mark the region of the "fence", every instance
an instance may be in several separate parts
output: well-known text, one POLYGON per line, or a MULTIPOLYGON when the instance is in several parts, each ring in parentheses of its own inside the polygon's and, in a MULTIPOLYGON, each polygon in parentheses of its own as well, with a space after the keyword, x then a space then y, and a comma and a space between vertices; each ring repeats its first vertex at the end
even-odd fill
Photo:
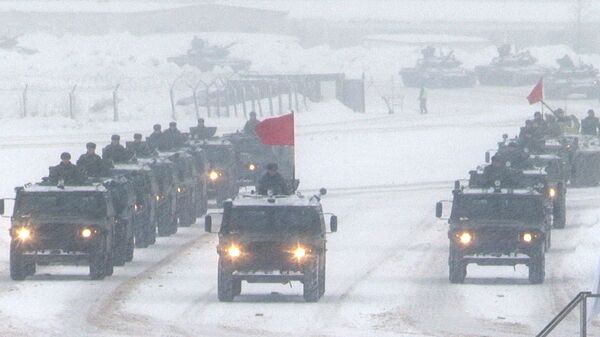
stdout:
POLYGON ((170 119, 176 120, 184 115, 213 118, 242 117, 247 118, 250 112, 254 111, 260 116, 273 116, 292 111, 301 112, 307 110, 312 102, 318 102, 336 98, 356 112, 365 112, 364 87, 364 79, 348 80, 343 74, 279 75, 268 75, 254 74, 242 76, 199 76, 195 74, 182 74, 170 82, 154 78, 98 84, 92 83, 63 83, 56 85, 45 83, 24 84, 23 86, 0 88, 0 107, 6 117, 60 116, 75 119, 117 121, 141 114, 147 116, 165 114, 168 110, 170 119))

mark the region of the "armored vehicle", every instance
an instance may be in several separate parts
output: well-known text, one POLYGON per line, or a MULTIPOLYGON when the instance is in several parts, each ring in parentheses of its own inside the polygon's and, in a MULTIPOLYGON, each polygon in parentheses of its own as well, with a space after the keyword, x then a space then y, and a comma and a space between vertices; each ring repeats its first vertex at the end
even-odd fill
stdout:
POLYGON ((225 139, 217 138, 218 139, 200 140, 193 140, 188 143, 191 148, 199 148, 204 151, 208 165, 208 184, 207 189, 208 197, 216 199, 217 205, 222 205, 224 200, 235 197, 239 193, 238 177, 239 159, 231 142, 225 139))
MULTIPOLYGON (((242 281, 253 283, 288 283, 292 281, 299 281, 303 283, 303 297, 308 302, 316 302, 322 297, 325 291, 326 251, 326 228, 323 211, 318 196, 307 198, 295 195, 283 197, 238 197, 232 201, 225 201, 222 221, 219 231, 219 243, 217 249, 219 257, 218 268, 218 297, 220 301, 231 301, 242 292, 242 281)), ((208 215, 205 220, 205 231, 212 232, 212 217, 208 215)), ((331 233, 337 231, 337 218, 331 215, 330 224, 331 233)))
POLYGON ((572 157, 572 169, 571 184, 576 187, 586 187, 595 186, 600 183, 600 140, 598 137, 583 135, 577 135, 571 136, 567 135, 566 138, 572 138, 575 145, 576 143, 576 149, 572 157))
POLYGON ((135 245, 139 248, 145 248, 156 242, 156 232, 158 224, 158 203, 155 197, 160 194, 157 178, 152 170, 148 166, 136 163, 121 163, 113 165, 112 174, 117 175, 125 175, 132 183, 135 191, 136 199, 134 210, 134 223, 135 245))
POLYGON ((209 43, 204 40, 197 37, 194 37, 191 43, 191 47, 184 56, 182 55, 168 58, 168 61, 172 62, 181 67, 188 65, 193 66, 204 72, 213 71, 215 67, 229 67, 235 72, 246 71, 250 68, 251 62, 247 60, 232 58, 228 49, 232 47, 234 44, 223 46, 210 45, 209 43))
POLYGON ((94 183, 101 183, 108 191, 111 197, 116 215, 116 220, 114 228, 114 252, 113 261, 115 266, 121 266, 133 259, 135 244, 135 236, 134 236, 136 196, 135 189, 132 182, 128 180, 125 176, 115 176, 111 178, 95 178, 90 180, 94 183))
MULTIPOLYGON (((555 161, 548 162, 548 166, 533 166, 534 161, 532 158, 531 167, 521 170, 515 169, 511 170, 512 174, 507 181, 500 181, 500 187, 513 189, 532 190, 537 192, 546 197, 553 206, 553 213, 552 224, 554 228, 564 228, 566 224, 566 194, 567 192, 566 181, 561 179, 560 174, 554 174, 555 161)), ((495 187, 496 182, 492 182, 486 181, 486 177, 484 173, 484 167, 480 166, 475 170, 469 171, 470 177, 468 187, 473 189, 478 188, 486 189, 491 187, 495 187)), ((555 160, 560 161, 560 159, 555 160)))
POLYGON ((238 182, 238 186, 256 186, 259 179, 265 171, 267 164, 280 162, 269 146, 262 144, 259 138, 255 136, 243 133, 225 134, 223 137, 229 140, 233 145, 239 159, 238 164, 238 173, 239 171, 238 182))
POLYGON ((461 67, 461 62, 456 59, 452 51, 445 55, 437 56, 433 47, 428 47, 422 50, 423 58, 418 61, 415 67, 411 68, 403 68, 400 72, 404 85, 408 87, 447 88, 456 88, 473 87, 476 83, 476 78, 474 73, 461 67))
POLYGON ((545 78, 544 88, 545 96, 549 99, 566 99, 574 95, 579 95, 588 98, 598 98, 600 93, 600 88, 598 78, 598 70, 591 65, 585 64, 576 65, 566 54, 563 58, 556 60, 559 65, 559 69, 552 72, 545 78))
MULTIPOLYGON (((545 276, 545 253, 551 244, 552 204, 545 195, 534 190, 507 189, 496 187, 487 189, 475 188, 465 188, 457 181, 455 185, 450 216, 448 220, 450 227, 448 232, 449 244, 449 279, 451 283, 463 283, 467 274, 467 265, 471 263, 481 265, 502 265, 513 266, 524 263, 529 269, 529 281, 534 284, 543 283, 545 276)), ((436 217, 443 218, 443 202, 438 202, 436 206, 436 217)))
POLYGON ((199 186, 200 181, 199 174, 196 170, 194 158, 189 154, 185 152, 160 152, 159 157, 165 158, 174 163, 177 203, 177 209, 176 213, 179 221, 179 226, 190 226, 196 222, 197 204, 197 198, 208 199, 206 194, 201 195, 202 190, 202 186, 199 186))
POLYGON ((493 59, 489 65, 475 67, 475 71, 481 85, 500 86, 518 86, 534 84, 550 70, 537 64, 537 59, 532 56, 528 51, 524 51, 515 53, 511 53, 511 45, 503 45, 497 48, 499 56, 493 59))
POLYGON ((157 205, 158 227, 157 232, 159 236, 168 236, 177 233, 177 181, 175 164, 169 160, 164 158, 157 158, 139 159, 138 157, 138 162, 149 166, 153 172, 158 182, 158 187, 159 193, 154 195, 157 205))
MULTIPOLYGON (((36 264, 88 264, 91 278, 97 280, 113 274, 113 251, 114 225, 119 217, 113 206, 112 194, 100 183, 87 186, 44 186, 37 184, 30 184, 17 188, 10 229, 10 275, 13 280, 22 280, 36 272, 36 264)), ((4 214, 5 203, 3 198, 0 202, 0 213, 4 214)))

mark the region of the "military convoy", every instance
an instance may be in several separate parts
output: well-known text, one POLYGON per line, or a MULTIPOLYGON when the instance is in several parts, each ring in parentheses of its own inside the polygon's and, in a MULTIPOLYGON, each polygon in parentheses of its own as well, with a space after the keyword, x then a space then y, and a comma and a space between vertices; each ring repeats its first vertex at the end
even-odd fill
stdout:
MULTIPOLYGON (((331 215, 328 229, 319 197, 327 192, 322 189, 319 196, 305 197, 300 195, 280 196, 240 196, 231 201, 225 201, 221 224, 218 229, 219 239, 217 250, 219 256, 218 269, 218 297, 220 301, 229 302, 242 293, 242 280, 251 283, 288 283, 292 281, 300 281, 303 285, 303 296, 306 302, 316 302, 325 294, 326 270, 326 232, 337 232, 337 216, 331 215)), ((207 215, 205 221, 205 232, 213 232, 212 215, 207 215)))

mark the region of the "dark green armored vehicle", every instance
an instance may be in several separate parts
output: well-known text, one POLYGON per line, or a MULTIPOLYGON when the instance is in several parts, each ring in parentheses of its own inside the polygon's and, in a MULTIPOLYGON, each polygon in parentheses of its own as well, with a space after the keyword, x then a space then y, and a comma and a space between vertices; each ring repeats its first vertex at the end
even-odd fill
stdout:
MULTIPOLYGON (((326 251, 326 227, 323 211, 318 196, 308 198, 295 196, 285 197, 241 197, 225 202, 222 224, 219 229, 219 243, 217 249, 219 257, 218 272, 218 297, 220 301, 231 301, 242 292, 242 280, 251 283, 288 283, 292 281, 300 281, 303 285, 303 297, 308 302, 316 302, 322 297, 325 291, 326 251)), ((337 217, 331 215, 330 224, 331 233, 337 231, 337 217)), ((212 216, 207 216, 205 220, 205 231, 212 232, 212 216)))
MULTIPOLYGON (((534 190, 507 189, 499 187, 485 189, 479 188, 465 188, 457 181, 455 185, 450 216, 448 220, 450 227, 448 232, 449 244, 449 279, 451 283, 463 283, 466 277, 468 264, 514 266, 520 264, 528 265, 529 270, 529 281, 534 284, 543 283, 545 276, 545 253, 551 246, 552 204, 545 195, 534 190)), ((436 217, 443 218, 443 201, 436 204, 436 217)))
MULTIPOLYGON (((101 184, 92 184, 88 186, 44 186, 37 184, 16 188, 16 195, 9 233, 11 237, 10 246, 10 275, 13 280, 23 280, 28 276, 35 274, 37 264, 50 264, 89 265, 91 279, 98 280, 113 274, 113 251, 117 213, 114 208, 111 193, 101 184)), ((4 213, 4 198, 0 202, 0 212, 4 213)))

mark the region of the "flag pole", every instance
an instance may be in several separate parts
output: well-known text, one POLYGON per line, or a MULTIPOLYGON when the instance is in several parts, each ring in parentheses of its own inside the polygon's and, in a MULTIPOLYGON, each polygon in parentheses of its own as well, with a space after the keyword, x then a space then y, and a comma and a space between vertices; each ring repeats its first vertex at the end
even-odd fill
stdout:
POLYGON ((554 115, 555 113, 555 112, 548 104, 547 105, 545 101, 541 100, 542 105, 549 109, 554 115))

